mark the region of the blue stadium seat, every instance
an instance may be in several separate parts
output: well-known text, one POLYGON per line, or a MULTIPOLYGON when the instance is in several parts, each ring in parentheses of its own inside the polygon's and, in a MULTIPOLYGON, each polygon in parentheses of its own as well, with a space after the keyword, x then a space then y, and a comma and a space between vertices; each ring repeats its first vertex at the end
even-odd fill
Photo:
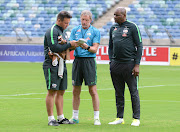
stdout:
MULTIPOLYGON (((31 36, 41 36, 43 35, 42 31, 45 32, 45 30, 55 22, 56 16, 55 16, 58 12, 62 10, 66 10, 71 11, 73 17, 78 19, 75 21, 71 21, 71 27, 80 24, 80 14, 83 9, 90 9, 93 14, 93 20, 97 19, 105 13, 110 8, 115 4, 117 0, 71 0, 42 0, 13 0, 11 1, 7 0, 3 0, 0 4, 0 24, 5 25, 11 28, 12 26, 17 27, 24 27, 31 36), (41 31, 36 30, 33 26, 40 24, 41 31), (10 6, 12 2, 17 4, 18 8, 14 6, 10 6)), ((180 6, 179 8, 180 0, 154 0, 150 1, 146 0, 137 0, 134 3, 129 5, 130 10, 127 14, 128 20, 135 22, 138 26, 142 25, 151 29, 152 25, 157 25, 159 31, 152 35, 157 38, 160 37, 168 37, 161 31, 165 28, 170 29, 176 29, 180 27, 180 6), (140 8, 143 10, 141 12, 140 8)), ((109 22, 103 26, 101 33, 103 38, 108 38, 108 33, 109 29, 113 23, 109 22), (103 33, 104 30, 107 33, 103 33)), ((1 25, 0 28, 0 36, 4 35, 8 32, 2 33, 4 29, 1 25)), ((142 31, 142 36, 147 38, 146 32, 142 31)), ((179 32, 176 32, 175 36, 180 38, 179 32)), ((15 35, 13 32, 7 35, 15 35)))
MULTIPOLYGON (((45 25, 43 24, 50 25, 54 22, 54 19, 52 20, 51 18, 55 18, 57 13, 62 10, 70 9, 77 7, 75 11, 72 10, 72 15, 78 18, 80 17, 80 11, 78 5, 80 5, 83 1, 83 4, 87 6, 86 10, 87 9, 91 7, 97 8, 96 10, 92 11, 94 13, 93 18, 96 19, 100 16, 102 16, 107 10, 107 3, 113 3, 109 1, 109 2, 106 3, 106 2, 102 0, 96 1, 89 1, 83 0, 79 1, 75 0, 61 1, 57 0, 51 1, 53 0, 48 1, 38 0, 33 1, 21 0, 15 0, 11 1, 7 0, 4 0, 1 4, 1 8, 0 23, 2 24, 11 25, 13 22, 13 26, 17 27, 21 25, 30 24, 34 25, 36 24, 45 25), (14 11, 16 8, 9 6, 6 5, 10 5, 11 2, 16 3, 17 3, 19 12, 12 14, 11 19, 4 19, 3 21, 3 15, 7 15, 6 18, 8 18, 8 16, 7 12, 10 11, 14 11), (23 20, 18 20, 20 16, 26 18, 23 20), (98 8, 96 6, 97 4, 98 8), (43 17, 44 19, 44 20, 42 19, 43 17)), ((79 19, 76 21, 71 23, 75 25, 80 24, 80 20, 79 19)), ((31 35, 33 36, 36 35, 42 35, 42 33, 37 34, 33 32, 31 35)), ((30 30, 30 31, 34 28, 25 28, 25 30, 30 30)))

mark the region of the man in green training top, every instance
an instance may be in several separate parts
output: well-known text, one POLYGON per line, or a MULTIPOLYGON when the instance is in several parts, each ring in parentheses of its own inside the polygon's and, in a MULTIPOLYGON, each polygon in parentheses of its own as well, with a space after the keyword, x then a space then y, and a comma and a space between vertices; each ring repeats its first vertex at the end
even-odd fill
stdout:
POLYGON ((53 126, 57 126, 60 124, 70 124, 69 120, 65 118, 64 119, 63 110, 63 96, 67 87, 67 71, 66 67, 65 60, 66 57, 62 59, 63 61, 59 61, 59 63, 53 64, 52 59, 53 54, 52 53, 56 53, 61 53, 65 51, 69 48, 75 49, 78 46, 76 41, 66 41, 66 34, 64 33, 64 29, 65 29, 69 26, 70 18, 72 18, 72 16, 66 11, 62 11, 58 14, 57 18, 56 23, 49 29, 47 31, 44 38, 44 51, 45 59, 43 65, 44 74, 46 82, 48 92, 46 98, 46 105, 48 116, 48 125, 53 126), (57 113, 57 120, 59 121, 56 121, 53 114, 54 98, 55 96, 55 102, 57 113), (61 42, 57 42, 59 41, 63 41, 61 42), (48 51, 53 52, 51 53, 48 51), (61 73, 63 74, 58 74, 61 73))
POLYGON ((115 10, 114 15, 114 19, 116 23, 111 27, 110 31, 109 48, 110 70, 112 81, 114 86, 116 99, 117 117, 115 121, 108 123, 111 124, 124 124, 123 113, 124 115, 124 99, 125 83, 126 83, 129 89, 131 96, 132 105, 133 113, 133 117, 134 119, 131 125, 134 126, 139 126, 140 124, 140 102, 137 83, 139 74, 139 67, 142 54, 142 41, 141 37, 140 32, 136 24, 127 20, 126 19, 126 9, 121 7, 120 7, 115 10))

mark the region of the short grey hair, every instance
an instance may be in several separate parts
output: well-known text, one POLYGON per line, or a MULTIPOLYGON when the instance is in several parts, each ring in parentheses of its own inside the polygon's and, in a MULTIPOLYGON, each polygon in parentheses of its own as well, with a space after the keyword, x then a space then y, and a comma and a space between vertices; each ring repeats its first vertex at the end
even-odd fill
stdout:
POLYGON ((81 16, 86 15, 88 15, 92 21, 92 14, 89 10, 85 10, 81 12, 81 16))

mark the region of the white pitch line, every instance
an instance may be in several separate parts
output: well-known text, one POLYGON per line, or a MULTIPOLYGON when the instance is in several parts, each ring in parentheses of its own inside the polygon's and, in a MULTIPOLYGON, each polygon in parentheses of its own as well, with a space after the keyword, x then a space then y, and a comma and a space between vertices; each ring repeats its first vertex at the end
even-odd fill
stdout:
MULTIPOLYGON (((172 100, 173 101, 167 100, 140 100, 140 102, 169 102, 180 103, 180 101, 176 101, 172 100)), ((81 99, 79 100, 88 101, 92 101, 92 99, 81 99)), ((108 100, 102 100, 105 101, 115 101, 115 99, 110 99, 108 100)), ((128 102, 132 100, 124 100, 128 102)), ((64 99, 67 100, 73 100, 71 99, 64 99)))
MULTIPOLYGON (((170 103, 172 102, 176 103, 180 103, 180 101, 172 100, 140 100, 140 102, 165 102, 168 103, 166 102, 170 103)), ((110 100, 102 100, 105 101, 115 101, 115 98, 114 100, 112 99, 110 100)), ((127 101, 132 101, 130 100, 124 100, 127 101)))
MULTIPOLYGON (((0 95, 0 97, 5 97, 18 96, 30 95, 41 94, 48 94, 46 93, 24 93, 26 94, 21 94, 7 95, 0 95)), ((139 86, 139 88, 143 88, 154 87, 162 87, 167 85, 155 85, 153 86, 139 86)), ((102 91, 107 90, 114 90, 114 88, 107 88, 105 89, 96 89, 99 91, 100 90, 104 90, 102 91)), ((83 91, 90 91, 88 90, 80 90, 83 91)), ((65 91, 68 92, 73 92, 71 91, 65 91)), ((126 89, 127 89, 127 88, 126 87, 126 89)))
POLYGON ((166 102, 171 103, 172 102, 176 103, 180 103, 180 101, 168 100, 141 100, 139 101, 148 102, 166 102))
MULTIPOLYGON (((180 101, 170 100, 140 100, 140 102, 159 102, 172 103, 180 103, 180 101)), ((30 99, 31 100, 41 100, 46 98, 14 98, 4 97, 0 97, 0 99, 17 99, 24 100, 22 99, 26 100, 30 99)), ((92 99, 79 99, 82 101, 92 101, 92 99)), ((109 102, 113 101, 114 103, 115 99, 110 99, 108 100, 102 100, 105 101, 111 101, 109 102)), ((63 99, 65 100, 72 101, 72 99, 63 99)), ((126 100, 125 101, 129 102, 132 100, 126 100)))
POLYGON ((35 100, 39 99, 43 100, 41 99, 45 99, 46 98, 18 98, 6 97, 0 97, 0 99, 14 99, 12 100, 17 99, 23 100, 30 99, 34 100, 35 99, 35 100))
POLYGON ((148 86, 139 86, 139 88, 154 87, 158 87, 169 86, 180 86, 180 84, 172 84, 168 85, 160 85, 148 86))
POLYGON ((42 94, 48 94, 46 93, 24 93, 26 94, 21 94, 9 95, 0 95, 0 97, 2 97, 5 96, 3 97, 10 96, 18 96, 29 95, 42 94))

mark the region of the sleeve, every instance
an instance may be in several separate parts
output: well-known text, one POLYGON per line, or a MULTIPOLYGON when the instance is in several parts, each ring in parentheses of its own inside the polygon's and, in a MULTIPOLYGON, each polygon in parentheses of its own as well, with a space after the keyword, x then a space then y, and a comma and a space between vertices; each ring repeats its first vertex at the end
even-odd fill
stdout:
POLYGON ((112 33, 112 28, 113 30, 112 26, 109 32, 109 46, 108 50, 109 58, 110 62, 112 60, 113 50, 113 46, 112 33))
POLYGON ((51 42, 49 44, 50 50, 53 52, 62 52, 66 50, 70 47, 71 47, 71 44, 70 43, 64 44, 58 44, 58 33, 57 29, 54 28, 54 25, 51 29, 50 36, 50 40, 51 42))
POLYGON ((133 41, 137 49, 137 53, 136 57, 135 64, 140 64, 141 57, 142 55, 142 51, 143 47, 141 35, 139 29, 137 25, 135 25, 133 29, 133 35, 132 33, 133 39, 133 41))
POLYGON ((100 44, 100 36, 101 38, 100 32, 97 28, 95 31, 95 35, 93 39, 93 43, 97 43, 100 44))

